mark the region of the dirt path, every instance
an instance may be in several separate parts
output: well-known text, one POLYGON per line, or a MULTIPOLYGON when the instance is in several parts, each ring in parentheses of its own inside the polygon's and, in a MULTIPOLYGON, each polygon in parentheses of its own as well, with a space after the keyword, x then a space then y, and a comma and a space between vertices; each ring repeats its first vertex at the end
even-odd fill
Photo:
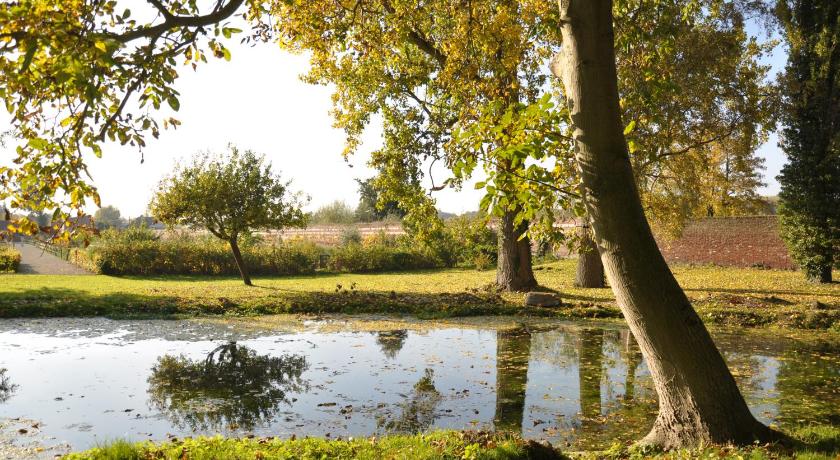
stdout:
POLYGON ((23 243, 17 243, 13 246, 21 253, 21 263, 18 272, 22 274, 72 275, 83 275, 91 273, 77 266, 63 260, 32 245, 23 243))

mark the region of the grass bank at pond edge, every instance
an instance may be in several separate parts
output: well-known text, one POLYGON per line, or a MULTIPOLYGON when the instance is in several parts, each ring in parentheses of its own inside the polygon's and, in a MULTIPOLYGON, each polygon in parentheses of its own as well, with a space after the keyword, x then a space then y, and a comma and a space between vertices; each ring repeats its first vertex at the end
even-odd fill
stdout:
POLYGON ((167 442, 162 444, 117 442, 87 451, 66 456, 65 460, 97 460, 184 459, 195 460, 228 459, 287 459, 291 460, 350 459, 415 459, 419 460, 444 459, 559 459, 564 457, 552 449, 533 442, 526 442, 516 437, 500 434, 469 432, 440 431, 424 435, 402 436, 388 436, 380 438, 361 438, 349 440, 328 440, 317 438, 282 440, 275 438, 232 439, 219 437, 205 437, 167 442))
MULTIPOLYGON (((573 287, 575 260, 566 260, 536 267, 537 278, 544 290, 557 292, 566 305, 560 308, 524 308, 522 293, 501 293, 485 289, 494 279, 494 272, 456 269, 374 274, 342 274, 255 278, 255 287, 245 287, 237 278, 200 276, 137 277, 6 275, 0 276, 0 317, 97 316, 124 317, 153 317, 215 315, 246 315, 288 313, 379 313, 410 314, 422 318, 437 318, 483 315, 527 315, 566 318, 621 318, 610 289, 583 289, 573 287)), ((817 285, 808 283, 799 272, 775 270, 677 266, 673 271, 703 319, 710 324, 753 327, 781 327, 793 329, 840 329, 840 284, 817 285)))
POLYGON ((586 459, 618 459, 631 458, 688 459, 692 458, 773 459, 791 458, 820 460, 837 458, 840 453, 840 428, 828 426, 803 427, 792 434, 797 443, 793 446, 761 445, 739 448, 716 446, 662 453, 629 448, 618 445, 607 451, 571 453, 567 455, 538 443, 525 441, 514 435, 495 433, 443 431, 409 436, 392 436, 338 440, 328 440, 317 438, 282 440, 275 438, 250 438, 236 439, 217 437, 202 437, 155 444, 151 442, 131 443, 121 441, 63 457, 67 460, 137 460, 146 459, 197 460, 225 458, 246 459, 292 459, 311 460, 327 458, 362 459, 539 459, 581 458, 586 459))

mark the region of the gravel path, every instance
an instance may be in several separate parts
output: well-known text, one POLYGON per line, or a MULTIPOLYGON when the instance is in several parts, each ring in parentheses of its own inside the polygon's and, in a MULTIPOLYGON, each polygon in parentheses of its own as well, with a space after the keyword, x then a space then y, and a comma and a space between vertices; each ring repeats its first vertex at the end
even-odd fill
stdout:
POLYGON ((21 253, 21 263, 18 272, 22 274, 70 275, 83 275, 91 273, 75 265, 65 261, 32 245, 24 243, 17 243, 13 246, 21 253))

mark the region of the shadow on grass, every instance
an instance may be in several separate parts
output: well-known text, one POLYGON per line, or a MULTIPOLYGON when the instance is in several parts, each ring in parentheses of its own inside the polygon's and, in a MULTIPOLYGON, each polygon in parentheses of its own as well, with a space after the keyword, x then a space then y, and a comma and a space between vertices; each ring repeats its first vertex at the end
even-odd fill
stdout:
POLYGON ((311 314, 340 313, 407 314, 423 318, 439 318, 465 316, 520 315, 568 318, 600 318, 621 317, 617 309, 598 305, 582 304, 556 308, 523 307, 506 299, 497 293, 468 292, 448 293, 433 293, 366 291, 351 291, 343 290, 335 292, 314 291, 302 292, 290 291, 264 296, 195 296, 193 291, 186 290, 183 297, 170 294, 143 294, 119 292, 97 294, 81 290, 62 288, 37 288, 5 293, 0 298, 0 318, 94 316, 122 318, 174 317, 208 315, 231 315, 240 316, 260 314, 296 313, 311 314))
POLYGON ((720 288, 684 288, 684 291, 689 292, 710 292, 736 294, 767 295, 797 295, 821 297, 831 297, 840 298, 840 292, 836 293, 827 292, 809 291, 780 290, 776 289, 759 290, 753 289, 720 288))

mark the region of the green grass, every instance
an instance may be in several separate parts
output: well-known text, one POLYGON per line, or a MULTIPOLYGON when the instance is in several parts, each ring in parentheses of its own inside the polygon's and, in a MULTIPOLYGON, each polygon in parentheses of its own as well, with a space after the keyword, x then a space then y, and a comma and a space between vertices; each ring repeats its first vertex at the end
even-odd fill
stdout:
MULTIPOLYGON (((557 309, 522 308, 522 294, 497 292, 485 288, 494 280, 494 272, 458 269, 374 274, 340 274, 263 278, 255 278, 255 287, 246 287, 237 278, 194 276, 140 277, 15 275, 0 275, 0 317, 69 316, 104 315, 114 317, 213 315, 219 314, 240 315, 283 313, 402 313, 427 318, 479 315, 500 315, 523 314, 569 318, 620 318, 611 289, 581 289, 573 286, 575 260, 565 260, 536 266, 536 275, 543 289, 556 291, 570 307, 557 309)), ((752 327, 773 326, 795 329, 840 329, 840 284, 817 285, 808 283, 799 272, 789 271, 733 268, 676 266, 673 272, 703 318, 709 323, 752 327)))
POLYGON ((114 460, 169 459, 173 460, 246 459, 412 459, 548 459, 568 458, 597 459, 639 459, 646 458, 663 459, 727 458, 736 459, 791 459, 825 460, 836 459, 840 453, 840 427, 826 426, 810 426, 791 432, 792 442, 785 445, 774 444, 743 447, 711 446, 667 452, 659 452, 617 445, 606 451, 569 453, 568 457, 558 451, 534 442, 527 442, 514 435, 476 432, 439 431, 411 436, 393 436, 339 440, 329 440, 317 438, 282 440, 275 438, 247 438, 199 437, 156 444, 151 442, 132 443, 118 441, 78 453, 67 455, 64 460, 114 460))
POLYGON ((413 459, 421 460, 443 459, 523 459, 532 458, 549 459, 562 458, 558 453, 534 443, 528 443, 512 436, 470 432, 439 431, 425 435, 401 436, 389 436, 381 438, 364 438, 348 440, 329 440, 314 438, 292 440, 266 439, 233 439, 218 437, 205 437, 155 444, 149 442, 133 444, 121 441, 67 456, 65 460, 113 460, 168 459, 174 460, 257 459, 310 460, 333 459, 413 459))

